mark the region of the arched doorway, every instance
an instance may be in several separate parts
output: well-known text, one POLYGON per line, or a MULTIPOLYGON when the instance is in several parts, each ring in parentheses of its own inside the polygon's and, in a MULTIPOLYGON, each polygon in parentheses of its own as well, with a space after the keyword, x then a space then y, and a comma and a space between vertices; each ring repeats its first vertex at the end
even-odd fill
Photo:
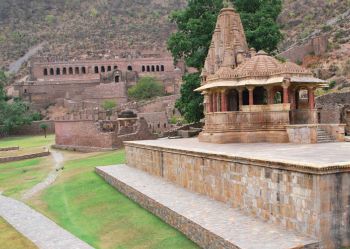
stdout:
POLYGON ((227 96, 228 100, 228 111, 239 111, 238 92, 237 90, 233 89, 229 91, 227 96))
POLYGON ((255 87, 253 93, 254 101, 254 105, 263 105, 267 104, 267 92, 265 88, 263 87, 255 87))

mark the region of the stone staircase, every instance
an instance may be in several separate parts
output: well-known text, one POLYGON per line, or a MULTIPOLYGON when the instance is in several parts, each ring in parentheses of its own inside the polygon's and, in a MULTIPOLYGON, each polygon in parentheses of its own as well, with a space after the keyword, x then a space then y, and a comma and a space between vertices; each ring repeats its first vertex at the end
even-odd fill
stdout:
POLYGON ((317 127, 317 143, 328 143, 335 142, 335 140, 332 136, 331 134, 330 134, 325 130, 320 127, 317 127))

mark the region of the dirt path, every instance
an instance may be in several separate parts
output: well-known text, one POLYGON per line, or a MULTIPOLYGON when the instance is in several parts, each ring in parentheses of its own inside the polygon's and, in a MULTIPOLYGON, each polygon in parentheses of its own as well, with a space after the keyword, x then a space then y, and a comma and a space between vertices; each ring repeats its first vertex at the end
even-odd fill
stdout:
POLYGON ((56 179, 59 173, 59 169, 61 168, 64 161, 64 158, 63 153, 58 151, 52 150, 51 153, 52 156, 54 161, 54 166, 52 170, 49 174, 44 180, 25 192, 23 194, 21 200, 26 200, 32 197, 39 192, 43 190, 53 183, 56 179))

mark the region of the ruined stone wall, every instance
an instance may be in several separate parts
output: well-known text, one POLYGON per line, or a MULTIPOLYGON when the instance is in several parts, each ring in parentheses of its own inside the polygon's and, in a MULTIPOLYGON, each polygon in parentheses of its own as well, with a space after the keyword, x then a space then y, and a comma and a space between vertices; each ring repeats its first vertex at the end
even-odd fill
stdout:
POLYGON ((55 132, 55 128, 54 121, 50 120, 44 121, 35 121, 33 122, 29 125, 25 125, 11 132, 10 135, 22 136, 25 135, 43 135, 44 133, 44 132, 40 127, 40 125, 44 123, 47 124, 48 128, 47 129, 47 134, 54 134, 55 132))
POLYGON ((335 124, 340 123, 346 124, 345 131, 348 134, 350 134, 350 92, 340 92, 338 93, 332 93, 326 94, 317 98, 316 99, 316 108, 318 109, 320 121, 322 123, 331 123, 335 124))
POLYGON ((162 111, 164 112, 158 112, 142 113, 138 113, 138 116, 143 118, 147 121, 148 127, 148 129, 154 133, 161 133, 168 130, 172 128, 168 121, 168 116, 167 118, 166 112, 162 111))
POLYGON ((195 152, 162 148, 154 146, 144 146, 131 143, 126 143, 127 164, 157 176, 162 177, 169 181, 195 192, 206 195, 216 200, 224 202, 235 208, 239 209, 250 215, 281 226, 293 231, 312 236, 320 239, 325 248, 337 248, 350 245, 350 236, 347 232, 350 228, 350 223, 343 221, 349 219, 350 211, 347 207, 350 200, 349 192, 350 184, 350 173, 346 172, 338 173, 315 173, 297 165, 290 165, 285 163, 267 162, 252 159, 238 158, 199 152, 195 152))
POLYGON ((305 43, 300 45, 294 46, 283 52, 278 55, 282 57, 283 57, 293 62, 302 62, 304 57, 307 55, 311 54, 320 55, 324 54, 327 50, 328 44, 328 37, 325 35, 324 35, 312 38, 305 43))
POLYGON ((91 147, 106 148, 112 148, 113 142, 113 135, 109 132, 104 133, 99 131, 97 128, 96 122, 92 120, 86 120, 72 121, 55 121, 56 139, 56 145, 73 146, 91 147))

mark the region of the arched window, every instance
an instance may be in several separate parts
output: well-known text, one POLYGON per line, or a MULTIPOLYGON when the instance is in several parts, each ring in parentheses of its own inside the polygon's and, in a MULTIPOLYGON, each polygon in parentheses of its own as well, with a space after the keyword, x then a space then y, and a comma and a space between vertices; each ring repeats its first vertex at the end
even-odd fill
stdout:
POLYGON ((54 75, 54 69, 52 68, 50 68, 50 75, 54 75))
POLYGON ((120 77, 121 76, 117 75, 115 77, 115 83, 121 82, 120 81, 120 77))
POLYGON ((118 68, 119 67, 115 65, 114 68, 114 70, 117 70, 118 68))
POLYGON ((161 65, 161 71, 165 71, 164 65, 161 65))
POLYGON ((105 67, 103 66, 101 66, 101 73, 104 72, 105 72, 105 67))
POLYGON ((167 126, 166 122, 165 124, 164 122, 164 128, 168 127, 167 126))
POLYGON ((86 68, 84 67, 81 68, 82 74, 86 74, 86 68))
POLYGON ((94 71, 96 74, 99 73, 99 69, 98 66, 95 66, 94 69, 94 71))
POLYGON ((80 72, 80 71, 79 67, 75 67, 75 74, 79 74, 80 72))
POLYGON ((27 93, 27 89, 24 89, 24 93, 26 94, 27 93))
POLYGON ((145 66, 143 64, 142 68, 142 72, 145 72, 145 66))
POLYGON ((132 71, 133 69, 131 65, 130 64, 127 68, 128 71, 132 71))
POLYGON ((150 72, 150 66, 147 66, 147 72, 150 72))
POLYGON ((160 70, 159 65, 156 66, 156 71, 159 72, 160 70))
POLYGON ((151 71, 154 72, 155 70, 155 68, 153 64, 151 67, 151 71))
POLYGON ((67 74, 67 70, 65 66, 62 71, 62 74, 65 75, 67 74))
POLYGON ((60 68, 56 68, 56 75, 60 75, 61 73, 61 72, 60 68))
POLYGON ((47 76, 48 74, 48 69, 46 68, 44 68, 43 73, 44 76, 47 76))
POLYGON ((73 73, 73 68, 71 67, 69 67, 69 74, 72 75, 73 73))
POLYGON ((108 65, 107 70, 107 71, 111 71, 112 70, 110 65, 109 67, 108 65))

